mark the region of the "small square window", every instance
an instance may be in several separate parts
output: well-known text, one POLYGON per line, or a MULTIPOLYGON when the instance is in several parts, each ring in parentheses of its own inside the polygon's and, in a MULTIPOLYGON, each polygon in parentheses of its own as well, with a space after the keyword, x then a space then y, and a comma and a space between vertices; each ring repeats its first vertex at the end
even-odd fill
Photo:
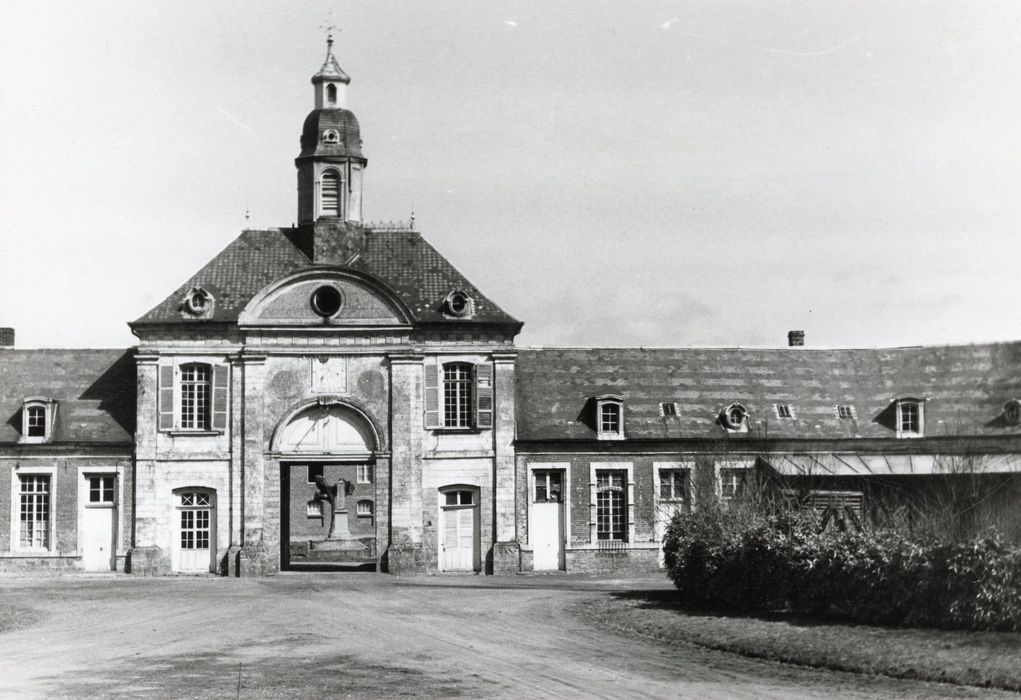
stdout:
POLYGON ((855 410, 853 406, 848 404, 837 405, 837 414, 839 419, 853 419, 856 417, 855 410))
POLYGON ((676 402, 666 402, 660 404, 661 415, 665 417, 676 417, 678 414, 678 407, 676 402))
POLYGON ((371 517, 373 514, 373 503, 369 500, 359 500, 356 505, 356 513, 358 517, 371 517))
POLYGON ((114 476, 96 476, 89 478, 89 502, 96 504, 112 504, 114 501, 114 476))
POLYGON ((312 484, 316 483, 316 477, 322 477, 324 473, 322 465, 309 465, 307 468, 307 483, 312 484))
POLYGON ((790 404, 775 404, 776 413, 778 418, 785 419, 793 419, 793 413, 790 404))

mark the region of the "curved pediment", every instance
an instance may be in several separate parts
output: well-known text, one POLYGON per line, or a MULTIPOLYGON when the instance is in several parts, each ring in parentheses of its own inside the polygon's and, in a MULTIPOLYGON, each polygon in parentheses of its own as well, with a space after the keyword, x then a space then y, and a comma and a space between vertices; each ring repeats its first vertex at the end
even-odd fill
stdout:
POLYGON ((291 417, 278 431, 273 442, 274 449, 279 452, 294 454, 369 454, 376 449, 377 440, 370 422, 350 407, 339 404, 309 406, 291 417))
POLYGON ((242 326, 269 326, 358 327, 363 326, 380 327, 409 326, 411 317, 398 298, 378 281, 349 271, 329 270, 310 270, 277 280, 255 295, 239 316, 238 323, 242 326))

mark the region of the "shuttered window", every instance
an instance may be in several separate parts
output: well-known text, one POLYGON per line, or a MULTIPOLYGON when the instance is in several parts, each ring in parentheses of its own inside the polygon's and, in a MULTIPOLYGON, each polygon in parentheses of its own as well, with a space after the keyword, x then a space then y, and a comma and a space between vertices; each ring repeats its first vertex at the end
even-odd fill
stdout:
POLYGON ((211 398, 210 367, 208 365, 192 364, 181 367, 181 400, 180 405, 181 429, 208 430, 209 426, 211 398))
POLYGON ((426 360, 424 368, 424 415, 426 429, 464 429, 469 428, 492 429, 494 419, 494 371, 491 363, 452 362, 441 365, 432 358, 426 360))
POLYGON ((340 204, 341 200, 340 179, 339 174, 333 170, 328 170, 323 173, 321 181, 321 216, 341 216, 340 204))
POLYGON ((171 431, 176 429, 194 431, 226 431, 228 420, 229 367, 225 365, 212 365, 204 363, 188 363, 177 368, 175 382, 175 367, 171 365, 161 366, 158 371, 158 428, 162 431, 171 431))

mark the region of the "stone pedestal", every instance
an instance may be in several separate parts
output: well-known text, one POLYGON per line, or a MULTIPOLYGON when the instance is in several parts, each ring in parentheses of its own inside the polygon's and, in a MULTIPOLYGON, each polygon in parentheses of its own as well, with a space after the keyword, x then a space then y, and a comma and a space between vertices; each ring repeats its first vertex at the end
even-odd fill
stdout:
POLYGON ((509 542, 498 542, 493 545, 493 575, 513 575, 519 573, 521 569, 521 554, 519 542, 514 541, 509 542))

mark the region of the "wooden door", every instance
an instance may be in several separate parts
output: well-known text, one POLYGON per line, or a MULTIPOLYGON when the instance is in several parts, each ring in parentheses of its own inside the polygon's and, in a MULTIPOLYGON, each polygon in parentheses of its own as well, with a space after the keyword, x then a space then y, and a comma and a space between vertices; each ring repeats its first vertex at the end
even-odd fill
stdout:
POLYGON ((564 568, 564 533, 563 474, 561 470, 538 470, 533 473, 533 485, 529 508, 528 535, 533 551, 533 569, 537 571, 559 570, 564 568))
POLYGON ((214 510, 211 495, 205 492, 186 492, 179 495, 180 503, 178 515, 178 571, 182 573, 195 573, 208 572, 212 570, 214 510))
POLYGON ((450 491, 440 495, 443 499, 442 514, 440 569, 444 571, 463 571, 468 572, 477 570, 476 559, 477 546, 476 535, 476 519, 477 509, 472 491, 450 491))
POLYGON ((112 475, 86 476, 87 496, 83 505, 81 540, 82 568, 91 572, 111 571, 114 567, 114 557, 116 545, 116 512, 115 491, 116 477, 112 475))

